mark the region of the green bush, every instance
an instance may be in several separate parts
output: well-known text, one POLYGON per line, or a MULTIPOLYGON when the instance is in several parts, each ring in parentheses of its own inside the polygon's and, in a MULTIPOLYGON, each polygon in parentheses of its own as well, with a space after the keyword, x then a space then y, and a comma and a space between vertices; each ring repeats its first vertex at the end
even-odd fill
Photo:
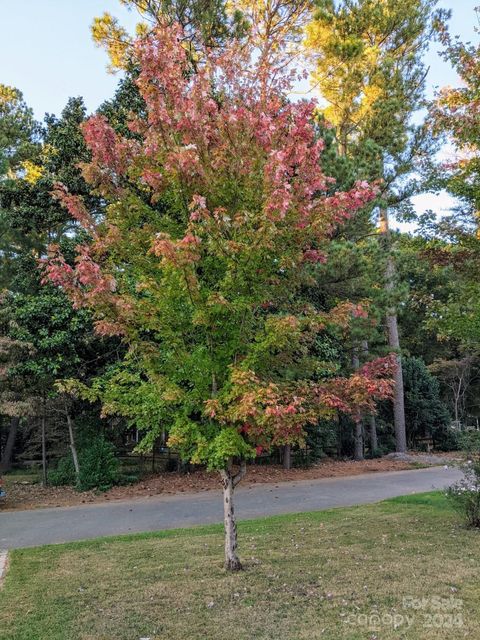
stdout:
POLYGON ((461 467, 464 473, 464 478, 447 489, 447 496, 455 507, 463 516, 467 525, 471 527, 480 528, 480 432, 475 431, 461 434, 460 439, 468 459, 461 467))
POLYGON ((461 433, 448 425, 447 427, 439 428, 435 434, 435 448, 441 451, 457 451, 462 449, 462 442, 461 433))
POLYGON ((55 486, 74 485, 76 482, 75 471, 72 458, 71 456, 66 456, 58 461, 56 468, 49 471, 48 474, 48 481, 50 485, 55 486))
POLYGON ((80 473, 79 474, 78 486, 79 490, 84 491, 95 488, 99 490, 104 491, 108 489, 118 481, 119 477, 119 462, 115 455, 115 449, 113 445, 104 438, 101 437, 94 440, 89 447, 84 449, 79 456, 80 473))
POLYGON ((119 462, 115 456, 115 447, 102 436, 97 436, 86 446, 78 451, 80 471, 77 483, 72 457, 67 456, 59 460, 57 467, 49 472, 48 479, 50 484, 54 486, 71 485, 76 485, 81 492, 93 489, 104 491, 120 481, 119 462))

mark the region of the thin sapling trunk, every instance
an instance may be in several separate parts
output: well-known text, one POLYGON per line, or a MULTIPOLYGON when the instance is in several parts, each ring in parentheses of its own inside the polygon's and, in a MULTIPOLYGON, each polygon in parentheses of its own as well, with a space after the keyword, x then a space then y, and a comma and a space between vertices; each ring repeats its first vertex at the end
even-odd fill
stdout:
POLYGON ((235 475, 232 470, 232 465, 231 461, 224 470, 219 471, 222 479, 223 491, 224 517, 225 545, 225 569, 231 571, 238 571, 243 568, 237 553, 238 542, 237 537, 237 530, 234 509, 234 489, 244 477, 246 473, 246 462, 242 461, 240 469, 235 475))
POLYGON ((66 416, 69 434, 71 452, 77 481, 78 481, 80 470, 74 434, 73 426, 71 416, 67 408, 66 411, 66 416))

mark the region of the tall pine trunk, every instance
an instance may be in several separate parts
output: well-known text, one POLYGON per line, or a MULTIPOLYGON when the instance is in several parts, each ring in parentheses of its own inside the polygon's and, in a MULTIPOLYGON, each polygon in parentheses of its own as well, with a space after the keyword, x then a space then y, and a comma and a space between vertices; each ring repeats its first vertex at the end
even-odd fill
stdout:
POLYGON ((225 469, 220 471, 222 481, 223 489, 224 521, 225 547, 225 569, 231 571, 238 571, 243 568, 237 553, 238 542, 236 521, 234 509, 234 492, 235 488, 246 474, 246 463, 242 461, 240 469, 235 475, 232 470, 232 463, 230 460, 225 469))
MULTIPOLYGON (((400 354, 400 344, 399 340, 397 316, 395 306, 390 306, 387 311, 386 325, 387 324, 389 346, 397 352, 397 365, 395 375, 395 383, 393 403, 396 450, 399 453, 403 453, 407 450, 405 417, 404 402, 404 390, 402 366, 400 354)), ((395 271, 395 267, 391 251, 391 239, 389 226, 388 211, 385 209, 380 209, 379 231, 383 240, 386 256, 385 289, 388 295, 392 294, 394 287, 395 271)))
POLYGON ((12 462, 13 452, 20 420, 18 417, 12 417, 10 421, 10 426, 4 450, 2 456, 0 464, 0 472, 5 472, 11 470, 12 462))

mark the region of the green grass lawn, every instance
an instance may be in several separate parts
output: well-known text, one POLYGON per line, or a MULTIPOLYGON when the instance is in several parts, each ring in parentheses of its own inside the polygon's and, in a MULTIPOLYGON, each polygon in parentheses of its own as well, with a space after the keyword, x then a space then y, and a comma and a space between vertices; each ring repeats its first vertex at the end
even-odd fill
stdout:
POLYGON ((239 527, 241 552, 246 568, 240 574, 227 575, 222 568, 223 543, 221 526, 213 526, 151 534, 128 536, 14 551, 10 559, 10 568, 0 595, 0 640, 137 640, 141 638, 177 640, 258 639, 272 640, 321 639, 338 640, 480 638, 480 533, 463 528, 441 494, 423 494, 366 506, 243 522, 239 527))

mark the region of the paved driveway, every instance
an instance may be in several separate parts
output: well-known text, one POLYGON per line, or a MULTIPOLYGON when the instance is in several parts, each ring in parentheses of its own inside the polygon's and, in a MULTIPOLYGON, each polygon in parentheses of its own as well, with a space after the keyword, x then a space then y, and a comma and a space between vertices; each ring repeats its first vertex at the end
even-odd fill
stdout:
MULTIPOLYGON (((22 511, 0 512, 0 549, 32 546, 92 538, 102 536, 185 527, 222 521, 222 500, 220 490, 192 494, 170 495, 123 501, 68 507, 22 511)), ((240 485, 236 493, 236 513, 241 520, 271 515, 328 509, 326 508, 370 503, 391 497, 444 488, 461 477, 461 472, 455 468, 434 467, 425 469, 383 473, 375 473, 345 477, 248 486, 248 475, 244 486, 240 485)))

